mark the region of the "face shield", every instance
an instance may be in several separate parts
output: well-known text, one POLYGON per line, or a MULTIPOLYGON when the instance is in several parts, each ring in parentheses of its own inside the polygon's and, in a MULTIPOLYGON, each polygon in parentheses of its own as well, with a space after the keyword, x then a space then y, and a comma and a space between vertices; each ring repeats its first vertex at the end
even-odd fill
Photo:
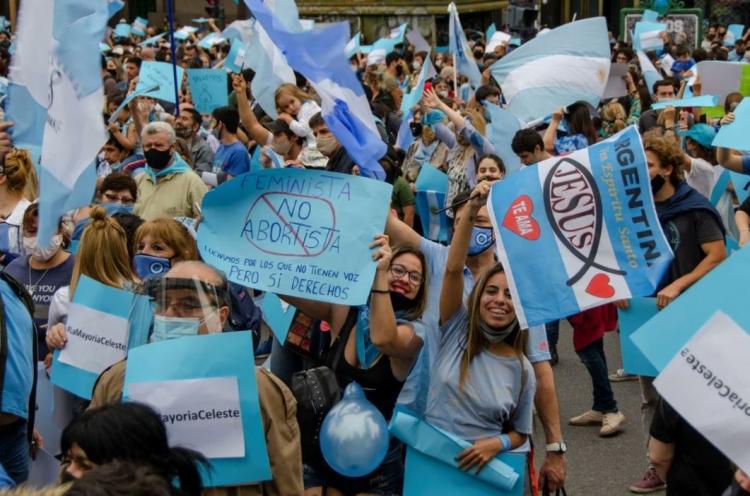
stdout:
POLYGON ((150 340, 151 342, 177 338, 184 336, 222 332, 228 311, 226 288, 218 287, 201 280, 188 278, 161 277, 146 280, 144 290, 151 299, 154 316, 153 331, 150 340))

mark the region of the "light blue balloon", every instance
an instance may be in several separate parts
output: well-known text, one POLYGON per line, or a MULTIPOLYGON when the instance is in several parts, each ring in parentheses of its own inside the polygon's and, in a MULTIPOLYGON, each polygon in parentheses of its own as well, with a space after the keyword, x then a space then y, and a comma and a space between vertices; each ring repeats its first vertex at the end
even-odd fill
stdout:
POLYGON ((389 438, 386 421, 383 416, 371 402, 367 400, 360 386, 353 382, 346 387, 341 401, 330 410, 323 422, 320 433, 320 444, 323 457, 331 468, 345 477, 362 477, 374 471, 383 461, 388 450, 389 438))
POLYGON ((652 8, 661 14, 663 14, 669 9, 670 5, 670 4, 669 0, 654 0, 652 4, 652 8))

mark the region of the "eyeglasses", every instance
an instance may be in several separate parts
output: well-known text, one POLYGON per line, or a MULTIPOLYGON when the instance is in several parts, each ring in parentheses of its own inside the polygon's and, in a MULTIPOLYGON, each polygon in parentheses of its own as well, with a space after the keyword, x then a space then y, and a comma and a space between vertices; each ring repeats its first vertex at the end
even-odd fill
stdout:
POLYGON ((125 205, 129 205, 134 203, 134 199, 129 196, 119 196, 115 194, 109 193, 104 193, 103 195, 107 200, 108 202, 113 203, 120 203, 125 205))
POLYGON ((403 276, 407 275, 410 282, 417 286, 422 284, 424 280, 423 276, 418 272, 414 271, 410 272, 403 266, 398 264, 393 264, 390 268, 391 274, 398 279, 402 278, 403 276))
MULTIPOLYGON (((173 309, 175 315, 180 316, 194 316, 196 312, 203 309, 203 306, 199 300, 195 298, 189 298, 169 299, 165 298, 160 300, 157 299, 156 304, 155 313, 160 314, 166 314, 170 308, 173 309)), ((212 308, 217 308, 213 301, 210 304, 212 308)))

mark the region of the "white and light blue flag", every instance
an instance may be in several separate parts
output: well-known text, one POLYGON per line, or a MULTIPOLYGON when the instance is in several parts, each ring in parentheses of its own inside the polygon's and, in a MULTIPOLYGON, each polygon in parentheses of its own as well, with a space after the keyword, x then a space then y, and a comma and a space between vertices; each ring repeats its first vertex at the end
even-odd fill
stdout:
POLYGON ((33 136, 41 148, 39 229, 38 236, 40 244, 46 245, 57 230, 60 217, 65 211, 90 203, 95 187, 95 170, 91 164, 108 137, 101 114, 101 103, 104 99, 101 76, 99 42, 104 37, 108 13, 108 4, 97 0, 26 0, 21 9, 17 34, 17 49, 11 68, 12 96, 17 100, 11 104, 16 108, 23 108, 23 117, 32 119, 22 124, 29 136, 33 136))
POLYGON ((348 23, 337 23, 309 31, 291 32, 278 20, 261 0, 244 0, 270 38, 286 57, 290 66, 307 78, 321 99, 322 115, 330 130, 355 162, 359 165, 364 176, 384 179, 385 173, 377 161, 385 154, 387 147, 380 137, 365 92, 346 58, 342 56, 350 36, 348 23))
POLYGON ((415 139, 411 132, 410 123, 413 116, 413 108, 419 103, 422 98, 425 83, 428 79, 431 72, 435 72, 428 52, 425 62, 420 71, 419 77, 415 85, 410 92, 403 96, 401 107, 401 111, 403 116, 402 123, 398 132, 396 146, 405 151, 415 139))
POLYGON ((610 70, 610 49, 605 18, 597 17, 569 23, 552 30, 542 37, 533 39, 517 48, 490 67, 492 75, 502 88, 509 110, 524 123, 545 117, 560 108, 581 100, 597 105, 605 89, 610 70))
POLYGON ((275 100, 275 94, 278 87, 285 83, 295 84, 296 80, 294 72, 287 62, 285 57, 268 36, 262 25, 256 22, 253 28, 253 35, 246 51, 244 59, 245 65, 256 72, 251 83, 251 89, 253 96, 258 102, 262 109, 274 120, 278 117, 275 100))
POLYGON ((448 8, 449 16, 449 53, 455 56, 457 71, 467 77, 474 88, 481 86, 481 74, 465 36, 455 4, 451 2, 448 8))
POLYGON ((653 95, 653 87, 655 83, 663 78, 646 54, 640 50, 636 52, 644 79, 648 88, 649 94, 653 95))
POLYGON ((519 321, 522 328, 557 320, 612 301, 653 294, 674 256, 661 228, 654 205, 643 147, 636 128, 631 126, 610 138, 566 156, 550 158, 536 165, 524 168, 492 186, 488 205, 497 240, 497 254, 505 269, 519 321))

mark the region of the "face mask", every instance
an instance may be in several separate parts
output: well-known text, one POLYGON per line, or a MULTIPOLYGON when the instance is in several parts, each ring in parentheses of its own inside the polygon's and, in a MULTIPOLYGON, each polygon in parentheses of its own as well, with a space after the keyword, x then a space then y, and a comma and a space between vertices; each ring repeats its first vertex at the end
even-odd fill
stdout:
POLYGON ((396 312, 409 309, 413 307, 415 303, 415 301, 400 293, 399 292, 391 291, 390 294, 391 303, 394 311, 396 312))
POLYGON ((171 151, 169 150, 164 151, 153 149, 146 151, 144 153, 148 166, 157 171, 166 168, 170 161, 172 157, 171 151))
POLYGON ((136 254, 133 260, 136 274, 142 279, 146 279, 150 277, 159 276, 167 272, 171 267, 171 263, 169 259, 141 254, 136 254))
POLYGON ((396 76, 400 78, 403 74, 403 70, 402 66, 398 65, 396 67, 396 76))
POLYGON ((194 336, 198 334, 200 324, 200 320, 196 318, 187 318, 169 317, 157 315, 154 317, 153 330, 150 338, 150 342, 156 342, 168 340, 186 336, 194 336))
POLYGON ((442 98, 447 98, 448 96, 448 91, 444 90, 440 90, 439 92, 438 90, 438 96, 442 98))
POLYGON ((661 175, 657 175, 650 180, 652 194, 655 195, 660 191, 666 182, 665 178, 661 175))
POLYGON ((413 122, 409 124, 409 125, 412 136, 416 138, 422 135, 423 129, 423 127, 421 123, 417 122, 413 122))
POLYGON ((474 57, 476 60, 480 60, 484 57, 484 53, 480 51, 476 51, 475 53, 474 51, 474 57))
POLYGON ((471 239, 468 254, 470 256, 475 256, 484 252, 494 244, 494 236, 492 228, 474 226, 472 230, 471 239))
POLYGON ((175 126, 175 132, 177 136, 184 139, 188 139, 192 137, 193 134, 192 129, 180 126, 175 126))
POLYGON ((334 153, 336 149, 337 143, 335 138, 331 136, 332 137, 318 137, 316 140, 316 145, 319 152, 324 155, 330 157, 334 153))
POLYGON ((114 69, 110 69, 106 71, 110 74, 110 76, 115 79, 116 79, 117 75, 117 71, 114 69))
POLYGON ((518 328, 518 321, 514 320, 511 324, 504 328, 499 329, 488 326, 484 321, 480 321, 480 330, 487 341, 491 344, 495 344, 503 341, 514 331, 518 328))
POLYGON ((414 71, 419 71, 421 68, 421 63, 417 61, 414 61, 412 65, 414 71))
POLYGON ((39 247, 37 243, 37 237, 23 237, 23 243, 26 253, 31 255, 35 259, 42 262, 46 262, 53 258, 60 249, 63 239, 60 234, 53 236, 49 246, 45 248, 43 247, 39 247))
POLYGON ((285 156, 289 151, 291 147, 292 143, 288 138, 286 141, 280 143, 276 142, 272 143, 271 147, 273 151, 282 156, 285 156))

